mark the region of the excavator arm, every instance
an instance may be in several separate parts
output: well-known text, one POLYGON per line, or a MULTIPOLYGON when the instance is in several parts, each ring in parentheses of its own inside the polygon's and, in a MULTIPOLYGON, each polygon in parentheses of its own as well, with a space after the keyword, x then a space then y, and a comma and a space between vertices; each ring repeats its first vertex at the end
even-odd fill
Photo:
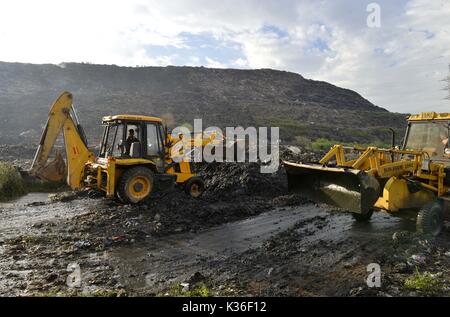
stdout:
POLYGON ((74 110, 72 102, 73 98, 71 93, 65 91, 53 104, 49 113, 47 122, 45 127, 37 150, 29 174, 45 181, 57 182, 63 180, 67 174, 67 184, 74 190, 81 189, 84 176, 84 167, 87 162, 94 159, 94 154, 88 150, 85 135, 74 110), (63 130, 65 148, 67 161, 67 168, 61 153, 56 152, 55 159, 49 162, 48 161, 58 136, 63 130))

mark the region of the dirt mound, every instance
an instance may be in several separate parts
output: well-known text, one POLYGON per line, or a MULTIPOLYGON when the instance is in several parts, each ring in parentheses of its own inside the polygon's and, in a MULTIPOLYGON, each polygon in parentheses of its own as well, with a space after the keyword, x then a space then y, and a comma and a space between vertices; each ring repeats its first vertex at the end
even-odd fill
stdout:
POLYGON ((206 184, 206 191, 202 197, 194 199, 187 195, 179 188, 161 193, 154 193, 152 198, 148 203, 140 205, 123 205, 111 200, 100 199, 98 206, 89 213, 73 219, 72 224, 67 230, 74 233, 81 232, 89 232, 98 241, 90 243, 102 247, 121 242, 141 240, 148 236, 159 235, 191 231, 195 231, 225 223, 254 216, 274 208, 308 203, 307 199, 294 195, 288 195, 286 177, 282 169, 273 174, 260 174, 259 164, 238 163, 207 164, 200 168, 200 173, 204 176, 206 184), (114 240, 113 237, 121 237, 114 240))
POLYGON ((271 197, 282 194, 287 193, 286 175, 282 169, 272 174, 267 174, 261 173, 261 166, 256 163, 215 163, 204 165, 199 172, 205 178, 206 191, 205 196, 209 197, 214 196, 225 196, 227 197, 239 195, 267 195, 271 197))
POLYGON ((280 148, 280 159, 283 161, 287 161, 297 163, 314 163, 318 162, 322 158, 325 153, 316 151, 307 150, 307 149, 294 146, 284 146, 280 148))

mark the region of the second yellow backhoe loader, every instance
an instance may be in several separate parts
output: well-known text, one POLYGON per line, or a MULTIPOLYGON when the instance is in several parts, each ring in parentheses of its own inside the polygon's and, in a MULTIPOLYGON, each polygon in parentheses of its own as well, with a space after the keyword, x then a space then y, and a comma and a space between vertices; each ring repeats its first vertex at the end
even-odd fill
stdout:
POLYGON ((402 147, 398 148, 393 145, 391 149, 348 147, 336 145, 320 160, 319 164, 298 164, 290 162, 283 162, 288 178, 288 185, 290 190, 299 192, 316 201, 334 205, 352 212, 356 221, 369 221, 374 210, 382 210, 392 214, 401 214, 407 211, 413 211, 417 216, 416 224, 418 231, 435 235, 439 234, 445 221, 449 216, 448 207, 450 200, 450 148, 449 143, 450 113, 427 112, 417 115, 411 115, 408 119, 408 126, 402 147))
MULTIPOLYGON (((48 120, 46 125, 29 174, 43 180, 55 182, 62 181, 66 176, 68 185, 75 190, 86 189, 96 189, 104 192, 107 197, 115 197, 125 203, 137 203, 146 201, 155 190, 161 190, 176 184, 181 185, 187 193, 193 197, 198 197, 204 192, 204 182, 199 176, 192 172, 190 162, 182 160, 176 162, 171 154, 171 149, 179 140, 175 140, 167 133, 167 129, 160 118, 136 115, 120 115, 103 117, 104 132, 99 153, 96 155, 88 149, 86 138, 78 119, 73 105, 71 93, 65 92, 55 101, 50 110, 48 120), (49 158, 58 136, 63 131, 67 165, 61 154, 57 152, 54 159, 48 163, 49 158)), ((208 138, 192 139, 193 144, 198 143, 203 146, 215 140, 215 135, 211 134, 208 138)))

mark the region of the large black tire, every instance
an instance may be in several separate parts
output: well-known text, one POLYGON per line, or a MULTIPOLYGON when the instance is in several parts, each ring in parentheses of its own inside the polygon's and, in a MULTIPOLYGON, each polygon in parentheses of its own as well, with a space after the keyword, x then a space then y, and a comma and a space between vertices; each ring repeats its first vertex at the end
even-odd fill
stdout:
POLYGON ((193 177, 187 181, 184 186, 184 190, 186 194, 190 195, 191 197, 196 198, 200 197, 203 193, 205 189, 205 185, 203 180, 199 177, 193 177))
POLYGON ((353 218, 358 222, 369 222, 373 214, 374 210, 372 209, 368 210, 370 211, 360 214, 356 213, 352 213, 353 218))
POLYGON ((126 203, 132 204, 136 204, 148 200, 152 193, 154 188, 154 177, 153 172, 149 169, 145 167, 139 166, 141 167, 134 167, 130 169, 125 171, 120 178, 118 182, 117 189, 117 196, 121 202, 126 203))
POLYGON ((416 227, 418 232, 424 234, 429 234, 433 236, 439 235, 442 230, 443 226, 444 210, 444 204, 440 201, 436 201, 427 204, 422 207, 417 216, 416 227))

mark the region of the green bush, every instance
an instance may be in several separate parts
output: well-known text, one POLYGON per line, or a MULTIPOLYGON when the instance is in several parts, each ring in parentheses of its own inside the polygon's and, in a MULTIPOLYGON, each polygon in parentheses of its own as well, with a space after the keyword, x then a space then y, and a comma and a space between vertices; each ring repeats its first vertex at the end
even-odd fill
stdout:
POLYGON ((25 194, 25 190, 24 183, 20 174, 15 167, 10 164, 4 162, 0 162, 0 201, 4 201, 12 199, 20 196, 25 194))
POLYGON ((187 290, 183 290, 183 286, 179 284, 178 284, 174 286, 166 293, 160 293, 158 296, 182 297, 208 297, 212 296, 211 292, 207 286, 202 282, 197 285, 196 285, 191 289, 187 290))
POLYGON ((372 144, 367 143, 347 142, 338 141, 334 140, 330 140, 325 138, 320 138, 312 142, 311 146, 313 150, 320 151, 327 151, 329 150, 335 145, 341 144, 345 146, 358 147, 364 148, 371 147, 385 148, 389 149, 390 145, 380 142, 375 142, 372 144))
POLYGON ((416 273, 405 280, 404 284, 406 288, 420 291, 429 292, 436 292, 442 290, 442 285, 441 281, 434 276, 428 272, 420 273, 416 268, 416 273))
POLYGON ((327 151, 331 149, 331 147, 332 147, 337 144, 342 144, 342 142, 331 140, 323 138, 319 138, 312 143, 312 149, 318 151, 327 151))

